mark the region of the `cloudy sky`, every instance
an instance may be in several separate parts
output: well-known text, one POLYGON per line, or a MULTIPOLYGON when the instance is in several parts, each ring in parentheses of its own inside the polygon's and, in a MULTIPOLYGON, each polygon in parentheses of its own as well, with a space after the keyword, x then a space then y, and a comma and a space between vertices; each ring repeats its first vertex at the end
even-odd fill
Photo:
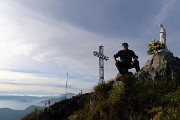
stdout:
POLYGON ((112 57, 121 47, 121 42, 128 42, 131 50, 132 48, 138 56, 142 67, 151 56, 146 55, 147 45, 153 38, 159 39, 159 24, 163 24, 167 32, 167 43, 170 50, 176 56, 180 56, 179 48, 180 40, 179 42, 180 21, 179 9, 180 0, 0 0, 0 95, 58 95, 64 93, 65 91, 66 74, 69 73, 68 92, 79 93, 81 89, 85 92, 91 91, 94 85, 98 84, 98 58, 93 55, 93 51, 98 51, 100 45, 104 45, 104 54, 110 58, 110 60, 105 62, 105 79, 108 80, 115 77, 118 72, 115 66, 112 57))

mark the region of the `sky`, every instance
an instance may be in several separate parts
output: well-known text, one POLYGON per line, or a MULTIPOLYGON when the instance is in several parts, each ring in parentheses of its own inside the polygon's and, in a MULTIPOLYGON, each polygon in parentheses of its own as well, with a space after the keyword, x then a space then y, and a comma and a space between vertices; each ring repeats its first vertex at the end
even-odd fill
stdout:
POLYGON ((98 51, 100 45, 104 45, 104 54, 110 58, 108 61, 105 61, 105 82, 117 76, 118 72, 114 64, 113 55, 122 49, 121 45, 124 41, 129 43, 129 49, 132 49, 139 57, 141 68, 151 56, 146 54, 148 44, 154 38, 159 40, 159 24, 163 24, 166 30, 167 40, 167 46, 170 51, 174 53, 174 56, 180 56, 179 47, 180 15, 179 0, 0 0, 0 95, 35 95, 39 96, 50 95, 59 95, 65 93, 65 85, 67 78, 67 71, 69 75, 67 92, 75 93, 84 92, 89 92, 93 90, 93 86, 98 84, 99 72, 99 62, 97 57, 93 56, 93 51, 98 51))

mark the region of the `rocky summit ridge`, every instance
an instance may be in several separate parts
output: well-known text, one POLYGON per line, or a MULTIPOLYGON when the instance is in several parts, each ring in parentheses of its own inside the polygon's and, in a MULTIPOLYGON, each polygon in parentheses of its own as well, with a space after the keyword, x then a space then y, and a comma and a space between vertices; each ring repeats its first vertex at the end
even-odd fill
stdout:
POLYGON ((178 57, 174 57, 173 53, 169 51, 160 51, 162 52, 158 52, 158 54, 153 56, 150 60, 148 60, 144 66, 141 69, 138 73, 138 78, 141 80, 149 81, 150 80, 154 80, 159 79, 157 80, 166 79, 176 79, 180 77, 180 59, 178 57))

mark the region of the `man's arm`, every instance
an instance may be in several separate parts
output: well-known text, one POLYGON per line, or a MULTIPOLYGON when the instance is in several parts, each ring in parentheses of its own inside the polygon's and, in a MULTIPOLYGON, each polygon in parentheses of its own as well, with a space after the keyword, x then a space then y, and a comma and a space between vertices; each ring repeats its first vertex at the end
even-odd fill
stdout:
POLYGON ((133 63, 138 59, 138 56, 133 52, 135 51, 132 51, 133 63))
POLYGON ((116 64, 117 62, 117 60, 114 54, 114 57, 113 57, 115 61, 116 64))
POLYGON ((115 64, 116 63, 118 62, 117 58, 120 57, 120 50, 118 53, 114 55, 115 64))

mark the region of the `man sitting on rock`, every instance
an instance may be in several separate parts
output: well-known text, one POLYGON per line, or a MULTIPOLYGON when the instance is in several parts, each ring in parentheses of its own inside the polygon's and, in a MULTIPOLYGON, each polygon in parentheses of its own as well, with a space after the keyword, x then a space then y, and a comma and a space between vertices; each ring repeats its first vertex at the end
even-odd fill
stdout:
POLYGON ((129 45, 128 47, 128 43, 122 43, 123 49, 124 50, 120 50, 117 54, 114 55, 115 63, 116 66, 120 74, 123 75, 128 74, 128 69, 135 68, 137 73, 140 69, 139 65, 138 56, 136 56, 136 55, 133 51, 128 49, 129 45), (116 59, 119 57, 120 57, 120 61, 116 59))

